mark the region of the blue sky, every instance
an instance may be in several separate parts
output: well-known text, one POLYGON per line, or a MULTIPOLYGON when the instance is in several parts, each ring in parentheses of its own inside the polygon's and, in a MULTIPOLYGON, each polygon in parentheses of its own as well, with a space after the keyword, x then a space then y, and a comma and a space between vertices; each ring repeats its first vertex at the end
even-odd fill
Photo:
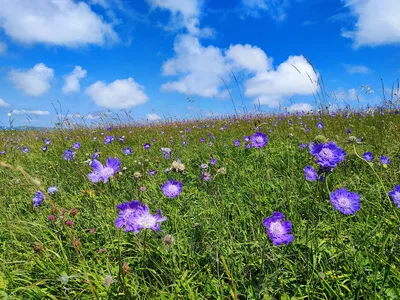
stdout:
POLYGON ((313 93, 322 93, 316 84, 317 78, 323 78, 327 94, 326 102, 335 105, 376 105, 379 101, 379 94, 365 95, 360 85, 369 85, 380 92, 380 77, 389 87, 400 75, 400 41, 400 1, 391 0, 185 0, 0 0, 0 123, 8 125, 7 114, 11 111, 16 125, 51 126, 56 119, 56 113, 52 105, 60 103, 65 114, 72 120, 77 113, 88 122, 99 120, 96 112, 128 110, 135 120, 156 120, 160 118, 186 118, 233 113, 233 106, 223 79, 229 88, 239 111, 243 105, 251 111, 256 103, 264 111, 275 111, 283 107, 291 111, 311 108, 315 105, 313 93), (315 71, 302 55, 306 56, 315 67, 315 71))

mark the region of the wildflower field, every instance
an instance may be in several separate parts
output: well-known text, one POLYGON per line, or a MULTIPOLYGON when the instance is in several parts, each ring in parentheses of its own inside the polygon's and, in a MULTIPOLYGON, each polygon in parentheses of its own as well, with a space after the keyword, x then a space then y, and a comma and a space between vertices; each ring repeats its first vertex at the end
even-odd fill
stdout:
POLYGON ((37 131, 0 131, 0 294, 6 299, 400 299, 400 116, 396 110, 377 110, 367 112, 342 111, 330 114, 254 115, 192 121, 161 122, 144 125, 109 125, 37 131))

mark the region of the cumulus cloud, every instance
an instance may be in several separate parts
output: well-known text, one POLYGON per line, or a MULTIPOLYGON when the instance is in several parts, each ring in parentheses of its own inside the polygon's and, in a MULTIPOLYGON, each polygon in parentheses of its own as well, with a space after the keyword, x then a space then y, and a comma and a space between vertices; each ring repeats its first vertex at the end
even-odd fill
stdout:
POLYGON ((376 46, 388 44, 400 44, 400 1, 394 0, 345 0, 346 5, 350 10, 351 15, 355 17, 357 20, 352 30, 342 30, 342 36, 353 39, 355 47, 366 46, 376 46))
POLYGON ((10 105, 10 104, 6 102, 1 98, 0 99, 0 107, 9 107, 10 105))
POLYGON ((213 35, 213 30, 209 28, 200 28, 200 23, 199 19, 201 12, 202 0, 146 0, 149 5, 154 9, 157 8, 170 11, 171 15, 170 25, 165 28, 168 29, 175 29, 186 28, 189 33, 201 37, 208 37, 213 35))
POLYGON ((25 115, 23 114, 31 115, 35 115, 39 116, 50 115, 50 113, 49 111, 37 110, 13 110, 12 113, 18 115, 25 115))
POLYGON ((62 88, 62 92, 65 94, 70 94, 75 93, 80 91, 80 80, 85 77, 86 77, 87 73, 87 71, 83 69, 83 68, 79 66, 75 66, 74 70, 69 74, 65 77, 64 84, 62 88))
POLYGON ((148 98, 144 91, 144 87, 136 82, 135 82, 133 78, 126 79, 120 79, 108 84, 102 81, 98 81, 88 87, 85 92, 97 105, 102 107, 109 108, 127 108, 132 107, 146 103, 148 100, 148 98))
POLYGON ((286 19, 287 15, 286 10, 290 5, 288 0, 242 0, 241 3, 242 3, 243 11, 244 12, 243 17, 249 16, 254 17, 260 17, 262 12, 268 12, 271 17, 277 21, 282 21, 286 19))
POLYGON ((348 73, 351 74, 368 74, 370 71, 371 70, 367 67, 363 65, 345 65, 345 67, 348 73))
POLYGON ((161 119, 162 118, 158 115, 154 113, 149 113, 151 114, 147 114, 146 118, 148 119, 146 120, 152 121, 156 121, 161 119))
POLYGON ((42 63, 38 63, 33 68, 26 70, 11 70, 9 73, 9 78, 15 87, 23 91, 28 95, 33 96, 40 96, 46 93, 51 88, 50 82, 54 75, 54 70, 48 67, 42 63))
POLYGON ((101 17, 91 10, 90 6, 84 2, 71 0, 0 0, 0 26, 6 34, 16 41, 27 44, 38 43, 43 43, 61 46, 74 47, 92 44, 102 45, 107 41, 117 41, 118 37, 111 24, 106 23, 101 17))
POLYGON ((313 107, 310 104, 306 103, 297 103, 292 105, 287 109, 289 113, 299 112, 309 112, 313 111, 313 107))
POLYGON ((177 38, 174 46, 175 56, 163 63, 163 75, 179 77, 175 80, 166 83, 161 86, 163 91, 174 91, 186 94, 208 97, 218 97, 223 98, 226 94, 223 79, 229 81, 231 71, 244 73, 247 79, 245 83, 245 94, 259 103, 274 107, 278 106, 284 99, 293 95, 310 95, 318 89, 317 83, 319 75, 315 73, 313 68, 303 56, 291 56, 277 67, 273 67, 273 59, 268 57, 262 49, 249 45, 232 45, 225 50, 212 46, 203 47, 197 38, 189 35, 182 35, 177 38))

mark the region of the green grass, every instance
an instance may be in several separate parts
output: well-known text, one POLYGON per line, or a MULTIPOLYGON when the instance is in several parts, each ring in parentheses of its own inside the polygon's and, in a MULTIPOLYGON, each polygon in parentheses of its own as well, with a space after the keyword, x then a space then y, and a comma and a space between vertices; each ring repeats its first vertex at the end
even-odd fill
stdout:
POLYGON ((317 129, 318 118, 310 116, 289 116, 281 121, 274 117, 267 117, 218 120, 208 121, 114 128, 110 131, 90 128, 79 128, 71 131, 23 132, 0 132, 0 150, 7 148, 7 154, 0 156, 0 212, 0 293, 7 299, 274 299, 400 299, 400 211, 386 193, 400 183, 400 115, 391 113, 374 115, 348 117, 323 115, 324 129, 317 129), (308 165, 317 166, 308 150, 301 150, 299 145, 313 140, 320 133, 346 150, 347 157, 324 182, 306 182, 302 169, 308 165), (157 232, 149 230, 135 234, 117 229, 114 224, 117 213, 114 205, 136 198, 147 204, 153 213, 159 208, 168 218, 157 232), (102 164, 108 156, 119 157, 125 170, 107 184, 90 182, 86 175, 92 171, 87 161, 96 148, 100 150, 102 164), (294 241, 290 245, 273 246, 261 222, 275 211, 281 211, 293 224, 294 241), (333 209, 329 201, 329 191, 344 187, 361 195, 361 210, 352 216, 346 216, 333 209), (233 146, 233 140, 255 133, 255 121, 270 139, 265 149, 247 149, 233 146), (178 198, 168 199, 162 193, 161 186, 169 177, 183 181, 183 191, 178 198), (162 157, 160 147, 171 147, 173 158, 179 157, 185 167, 185 173, 163 173, 173 162, 162 157), (32 199, 37 190, 45 191, 52 185, 59 186, 59 192, 47 197, 40 207, 34 209, 32 199), (200 164, 209 162, 211 156, 219 160, 210 170, 213 180, 209 182, 201 181, 200 164), (62 160, 62 154, 75 141, 82 143, 73 161, 62 160), (387 169, 378 164, 380 155, 390 156, 392 163, 387 169), (371 165, 360 157, 366 151, 374 152, 375 160, 371 165), (364 140, 361 144, 351 142, 345 128, 351 128, 354 136, 364 140), (46 153, 41 152, 42 138, 52 139, 46 153), (113 144, 103 145, 105 135, 115 135, 113 144), (153 138, 158 139, 147 152, 142 145, 153 138), (173 245, 166 245, 163 240, 169 233, 175 238, 173 245), (121 151, 127 145, 135 152, 125 157, 121 151), (29 146, 30 152, 24 155, 17 145, 29 146), (68 216, 71 208, 77 208, 78 213, 75 217, 68 216), (153 178, 148 175, 150 168, 159 171, 153 178), (311 129, 308 133, 298 121, 308 124, 311 129), (217 174, 216 169, 226 167, 226 174, 217 174), (57 216, 53 223, 47 220, 49 214, 57 216), (69 218, 74 222, 71 228, 64 224, 69 218), (118 136, 125 136, 124 144, 117 141, 118 136), (134 172, 140 172, 142 177, 134 179, 134 172), (182 145, 182 133, 187 141, 187 146, 182 145), (224 124, 229 125, 225 131, 219 131, 224 124), (207 138, 205 143, 198 142, 201 137, 207 138), (191 132, 185 133, 185 127, 191 127, 191 132), (207 133, 214 135, 215 139, 208 138, 207 133), (63 208, 67 209, 62 220, 63 208))

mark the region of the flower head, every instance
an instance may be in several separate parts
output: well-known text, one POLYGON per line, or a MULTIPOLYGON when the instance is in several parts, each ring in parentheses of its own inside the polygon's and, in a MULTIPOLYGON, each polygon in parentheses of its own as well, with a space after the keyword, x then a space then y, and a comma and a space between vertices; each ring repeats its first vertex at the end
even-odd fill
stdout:
POLYGON ((115 174, 119 172, 121 163, 119 159, 115 158, 109 157, 106 162, 106 165, 104 166, 97 160, 96 159, 91 162, 91 166, 93 170, 93 172, 89 174, 88 173, 88 178, 94 183, 96 183, 103 180, 104 183, 107 183, 110 177, 114 176, 115 174))
POLYGON ((37 191, 35 194, 34 198, 32 198, 33 204, 34 202, 34 207, 36 207, 40 205, 44 200, 45 198, 44 194, 40 191, 37 191))
POLYGON ((268 139, 266 135, 265 134, 261 132, 256 132, 258 133, 254 133, 251 138, 252 144, 253 147, 258 148, 264 148, 267 144, 268 143, 268 139))
POLYGON ((149 175, 152 176, 156 175, 157 173, 157 171, 153 169, 149 171, 149 175))
POLYGON ((346 188, 340 188, 330 193, 330 201, 336 210, 338 210, 344 214, 349 214, 353 215, 354 213, 360 209, 360 195, 356 193, 348 191, 346 188))
POLYGON ((23 147, 22 148, 22 152, 25 154, 29 152, 31 150, 27 147, 25 146, 23 147))
POLYGON ((245 142, 250 142, 251 141, 251 137, 249 136, 244 136, 244 138, 243 138, 245 142))
POLYGON ((157 214, 150 214, 148 206, 144 204, 137 200, 132 200, 131 202, 127 202, 117 205, 116 209, 120 210, 119 214, 115 222, 117 228, 125 227, 125 231, 132 231, 136 234, 140 232, 143 229, 151 229, 157 232, 160 228, 160 223, 166 220, 168 218, 162 215, 159 209, 157 214))
POLYGON ((321 129, 325 126, 324 125, 322 122, 318 122, 317 124, 317 128, 320 129, 321 129))
POLYGON ((132 149, 129 147, 127 147, 123 149, 123 151, 124 155, 128 155, 132 154, 132 149))
POLYGON ((241 142, 240 140, 234 140, 234 146, 236 147, 240 146, 241 142))
POLYGON ((42 151, 45 152, 46 152, 48 147, 46 145, 42 147, 42 151))
POLYGON ((145 143, 143 146, 144 149, 147 150, 151 147, 150 143, 145 143))
POLYGON ((390 158, 386 156, 381 156, 380 159, 380 163, 385 166, 386 164, 386 166, 390 165, 390 158))
POLYGON ((57 192, 58 192, 58 187, 56 186, 52 186, 48 188, 47 193, 49 194, 53 194, 57 192))
POLYGON ((104 140, 104 144, 109 144, 113 142, 114 140, 114 136, 106 136, 104 140))
POLYGON ((68 161, 72 160, 75 156, 75 152, 71 151, 73 150, 67 149, 64 153, 62 157, 63 157, 64 160, 68 161))
POLYGON ((310 153, 317 158, 317 162, 320 166, 325 168, 330 167, 335 168, 338 164, 344 160, 346 156, 346 152, 341 148, 337 146, 334 142, 328 142, 330 143, 310 144, 310 153))
POLYGON ((45 139, 43 140, 46 145, 49 145, 51 141, 49 140, 51 139, 45 139))
POLYGON ((162 153, 165 159, 169 159, 171 156, 172 150, 169 148, 161 148, 162 153))
POLYGON ((281 222, 286 217, 280 212, 274 212, 272 216, 266 218, 263 222, 263 224, 266 228, 267 233, 274 245, 288 244, 293 241, 294 237, 292 233, 291 235, 292 226, 291 222, 288 220, 281 222))
POLYGON ((215 165, 217 162, 216 158, 212 158, 210 161, 211 166, 212 165, 215 165))
POLYGON ((175 198, 180 195, 180 194, 182 190, 182 182, 180 181, 175 181, 172 179, 170 179, 162 185, 162 190, 165 196, 166 196, 169 198, 175 198))
POLYGON ((305 175, 306 180, 310 181, 314 181, 318 179, 318 175, 314 168, 310 166, 306 166, 303 170, 305 175))
POLYGON ((374 157, 373 153, 369 152, 365 152, 363 155, 364 160, 368 161, 370 161, 368 162, 373 161, 374 157))
POLYGON ((400 208, 400 185, 396 185, 398 186, 395 186, 393 190, 388 193, 388 194, 392 199, 396 205, 400 208))
POLYGON ((81 146, 79 142, 74 142, 72 146, 73 149, 76 150, 80 149, 81 146))

